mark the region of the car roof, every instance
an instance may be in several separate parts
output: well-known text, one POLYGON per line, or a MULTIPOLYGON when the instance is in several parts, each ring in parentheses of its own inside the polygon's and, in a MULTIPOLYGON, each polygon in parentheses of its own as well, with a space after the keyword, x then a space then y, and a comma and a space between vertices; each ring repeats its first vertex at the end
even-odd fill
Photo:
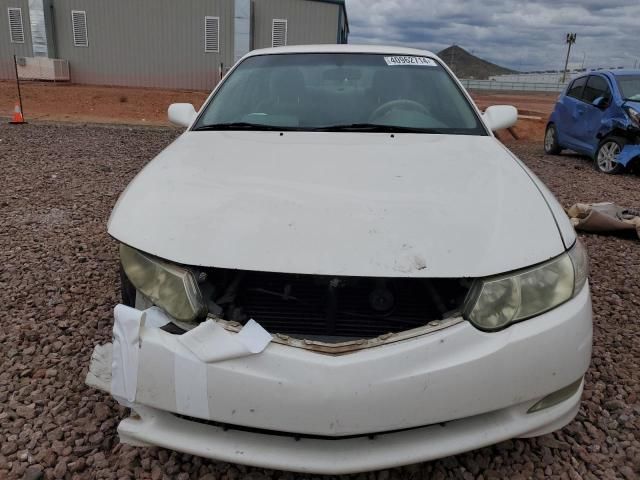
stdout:
POLYGON ((575 79, 585 77, 589 75, 599 74, 603 75, 612 76, 627 76, 632 75, 636 76, 640 75, 640 70, 627 69, 607 70, 593 70, 585 72, 575 77, 575 79))
POLYGON ((622 69, 618 70, 613 70, 609 71, 609 73, 615 76, 621 76, 636 75, 640 75, 640 70, 626 69, 622 69))
POLYGON ((366 45, 342 44, 328 44, 324 45, 301 45, 260 49, 254 50, 247 54, 246 57, 261 55, 299 53, 364 53, 394 55, 417 55, 438 58, 435 54, 427 50, 418 49, 396 46, 366 45))

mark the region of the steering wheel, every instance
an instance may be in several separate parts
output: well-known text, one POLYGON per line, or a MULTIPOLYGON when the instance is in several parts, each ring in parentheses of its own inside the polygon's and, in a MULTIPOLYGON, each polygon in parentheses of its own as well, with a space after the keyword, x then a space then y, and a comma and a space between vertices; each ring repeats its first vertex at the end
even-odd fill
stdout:
POLYGON ((423 105, 415 101, 407 99, 395 99, 387 102, 381 105, 374 110, 369 117, 369 122, 374 123, 371 121, 386 114, 391 110, 397 107, 407 107, 408 110, 418 111, 424 114, 429 115, 428 109, 423 105))

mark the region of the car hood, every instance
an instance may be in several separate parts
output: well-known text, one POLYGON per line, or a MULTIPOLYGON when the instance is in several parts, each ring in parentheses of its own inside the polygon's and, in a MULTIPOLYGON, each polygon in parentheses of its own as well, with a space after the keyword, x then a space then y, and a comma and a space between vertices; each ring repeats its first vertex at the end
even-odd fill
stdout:
POLYGON ((623 106, 627 106, 632 108, 639 112, 640 112, 640 101, 637 101, 627 100, 623 102, 623 106))
POLYGON ((305 132, 186 132, 149 164, 133 180, 118 200, 109 222, 109 232, 115 239, 153 255, 187 265, 279 272, 354 276, 417 277, 476 277, 505 272, 544 261, 565 251, 553 214, 530 175, 495 138, 487 136, 305 132))

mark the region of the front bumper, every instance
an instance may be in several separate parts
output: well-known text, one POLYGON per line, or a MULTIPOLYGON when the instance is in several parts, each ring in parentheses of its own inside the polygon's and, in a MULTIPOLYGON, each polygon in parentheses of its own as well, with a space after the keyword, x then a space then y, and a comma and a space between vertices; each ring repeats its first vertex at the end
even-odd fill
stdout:
POLYGON ((318 474, 337 475, 390 468, 436 459, 489 445, 509 438, 541 435, 560 428, 571 421, 578 412, 582 390, 582 384, 578 391, 570 398, 558 405, 533 414, 525 413, 532 403, 528 402, 495 412, 442 424, 393 433, 345 439, 313 439, 248 432, 200 424, 179 418, 169 413, 146 407, 135 408, 140 418, 129 418, 122 421, 117 430, 122 442, 140 446, 156 445, 222 461, 275 469, 318 474))
POLYGON ((590 295, 587 285, 577 297, 550 312, 495 333, 480 332, 466 321, 427 335, 335 357, 273 343, 258 355, 205 364, 196 361, 175 336, 153 327, 141 326, 137 390, 132 407, 141 417, 124 420, 118 427, 122 442, 158 445, 220 460, 297 471, 337 474, 384 468, 423 461, 485 446, 508 438, 543 434, 567 424, 576 414, 582 389, 560 404, 528 415, 527 410, 541 398, 582 378, 590 361, 592 332, 590 295), (183 419, 170 412, 241 427, 291 433, 287 435, 219 428, 183 419), (296 434, 323 437, 295 439, 296 434), (339 437, 362 435, 356 438, 339 437))

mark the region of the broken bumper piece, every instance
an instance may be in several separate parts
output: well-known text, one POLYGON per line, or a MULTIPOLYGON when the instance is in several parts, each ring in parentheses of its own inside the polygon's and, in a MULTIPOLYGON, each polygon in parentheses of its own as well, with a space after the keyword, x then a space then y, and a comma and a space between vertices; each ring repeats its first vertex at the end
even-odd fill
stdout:
POLYGON ((640 157, 640 145, 636 144, 626 144, 622 149, 618 155, 616 161, 626 167, 631 162, 636 159, 640 157))
MULTIPOLYGON (((210 361, 200 360, 177 336, 161 329, 142 312, 131 309, 134 317, 140 318, 135 339, 95 348, 87 383, 112 393, 122 401, 122 392, 113 392, 112 372, 126 377, 136 388, 125 392, 125 401, 137 415, 122 421, 118 428, 121 441, 137 445, 157 445, 205 457, 237 463, 302 472, 337 474, 365 471, 424 461, 488 445, 513 437, 540 435, 561 427, 574 417, 579 406, 582 383, 569 397, 536 412, 526 413, 546 396, 575 383, 588 368, 591 350, 591 308, 587 286, 574 299, 547 313, 495 333, 483 333, 464 321, 431 333, 340 355, 330 355, 270 341, 261 352, 210 361), (123 344, 126 352, 137 354, 137 361, 119 373, 123 344)), ((212 353, 223 349, 234 333, 224 332, 230 336, 206 345, 212 353)))

